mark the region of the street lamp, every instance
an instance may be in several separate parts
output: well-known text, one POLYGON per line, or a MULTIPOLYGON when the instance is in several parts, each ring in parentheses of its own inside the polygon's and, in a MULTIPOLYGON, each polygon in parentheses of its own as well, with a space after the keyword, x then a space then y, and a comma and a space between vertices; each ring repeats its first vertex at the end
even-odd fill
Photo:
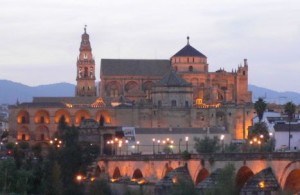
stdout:
POLYGON ((119 140, 120 139, 116 138, 114 140, 114 152, 116 156, 118 153, 118 144, 119 140))
POLYGON ((223 133, 220 138, 222 143, 222 152, 224 152, 224 141, 225 135, 223 133))
POLYGON ((136 142, 137 146, 137 153, 139 153, 139 146, 140 142, 138 141, 136 142))
POLYGON ((270 141, 270 152, 274 151, 273 150, 273 137, 272 139, 273 133, 271 132, 269 133, 270 141))
MULTIPOLYGON (((59 148, 62 146, 62 141, 57 138, 54 138, 54 140, 50 140, 49 143, 54 146, 54 147, 59 148)), ((18 144, 17 141, 16 144, 18 144)))
POLYGON ((155 138, 152 139, 153 145, 153 154, 155 154, 155 138))
POLYGON ((181 147, 180 149, 182 138, 180 138, 179 141, 179 147, 178 150, 180 154, 181 152, 181 147))
POLYGON ((188 153, 188 145, 189 137, 185 137, 186 146, 186 150, 188 153))
POLYGON ((122 144, 123 144, 122 140, 119 140, 118 144, 119 150, 119 155, 122 155, 122 144))
POLYGON ((160 140, 157 140, 158 146, 158 153, 160 153, 160 140))
POLYGON ((125 140, 126 146, 126 155, 128 155, 128 140, 125 140))

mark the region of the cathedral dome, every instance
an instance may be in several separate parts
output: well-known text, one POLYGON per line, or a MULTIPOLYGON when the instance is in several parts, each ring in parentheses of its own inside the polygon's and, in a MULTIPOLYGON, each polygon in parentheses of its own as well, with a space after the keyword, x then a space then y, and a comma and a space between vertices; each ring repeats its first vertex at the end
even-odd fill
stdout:
POLYGON ((204 58, 208 58, 206 56, 193 47, 189 44, 189 37, 187 37, 187 45, 175 54, 173 57, 189 56, 192 56, 204 58))

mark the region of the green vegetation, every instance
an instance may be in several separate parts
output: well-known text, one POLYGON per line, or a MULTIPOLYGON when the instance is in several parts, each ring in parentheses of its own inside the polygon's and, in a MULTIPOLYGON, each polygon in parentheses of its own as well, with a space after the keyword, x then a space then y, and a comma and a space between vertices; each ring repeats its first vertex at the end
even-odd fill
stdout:
POLYGON ((171 192, 172 195, 197 195, 195 187, 192 181, 184 178, 179 177, 178 176, 177 181, 173 186, 171 192))
MULTIPOLYGON (((17 144, 9 143, 7 144, 7 148, 12 151, 12 156, 5 160, 0 160, 0 194, 12 193, 23 194, 43 194, 48 195, 52 194, 61 195, 59 194, 68 195, 79 195, 84 194, 83 181, 77 181, 76 178, 77 174, 86 172, 88 166, 95 160, 99 153, 99 149, 97 146, 86 143, 80 143, 78 140, 78 129, 73 126, 67 126, 62 119, 57 132, 55 135, 57 136, 53 143, 48 145, 47 151, 43 151, 41 145, 38 144, 31 147, 27 142, 21 142, 17 144)), ((105 185, 103 180, 94 182, 104 187, 105 185)), ((91 187, 91 193, 97 189, 94 183, 91 187)), ((104 190, 103 194, 109 194, 106 187, 100 190, 104 190)))
POLYGON ((213 195, 217 194, 228 195, 232 195, 239 194, 238 191, 235 186, 235 168, 233 164, 228 164, 222 169, 221 170, 216 179, 215 184, 211 189, 205 191, 205 195, 213 195))
POLYGON ((212 139, 207 136, 205 136, 204 139, 201 139, 197 137, 194 137, 195 144, 194 146, 195 150, 199 153, 213 153, 219 151, 221 149, 220 140, 216 137, 215 137, 212 139))
POLYGON ((249 132, 248 139, 250 140, 256 137, 256 138, 260 138, 261 140, 264 143, 268 141, 270 137, 269 134, 268 128, 265 122, 258 122, 260 123, 255 123, 253 127, 251 128, 249 132), (259 137, 263 137, 261 138, 259 137))
POLYGON ((112 193, 109 185, 108 184, 107 180, 101 178, 97 180, 92 183, 91 184, 89 189, 90 189, 88 194, 91 195, 111 195, 112 193))
POLYGON ((294 116, 296 109, 296 105, 292 102, 287 102, 284 107, 284 110, 287 115, 288 115, 289 123, 289 131, 288 144, 288 148, 290 151, 290 141, 291 137, 290 133, 291 129, 291 122, 294 117, 294 116))
POLYGON ((267 103, 261 98, 259 98, 254 104, 254 108, 256 111, 259 121, 260 123, 263 117, 263 115, 267 107, 267 103))

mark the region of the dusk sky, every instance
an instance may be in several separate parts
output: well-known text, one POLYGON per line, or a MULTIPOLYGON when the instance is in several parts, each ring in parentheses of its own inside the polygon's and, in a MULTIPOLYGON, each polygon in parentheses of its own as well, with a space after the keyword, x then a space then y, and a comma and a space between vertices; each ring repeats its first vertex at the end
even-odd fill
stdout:
POLYGON ((249 70, 249 83, 255 85, 279 91, 291 91, 300 92, 300 0, 211 0, 207 1, 199 0, 92 0, 1 0, 0 17, 1 22, 0 31, 1 42, 0 47, 0 79, 6 79, 32 86, 62 82, 76 83, 76 60, 79 53, 79 48, 84 25, 87 25, 87 31, 89 35, 97 67, 96 77, 99 82, 101 58, 142 59, 168 59, 186 45, 186 37, 190 35, 190 44, 208 57, 209 71, 213 72, 221 68, 231 72, 232 69, 237 69, 238 65, 243 63, 244 58, 248 58, 249 70))

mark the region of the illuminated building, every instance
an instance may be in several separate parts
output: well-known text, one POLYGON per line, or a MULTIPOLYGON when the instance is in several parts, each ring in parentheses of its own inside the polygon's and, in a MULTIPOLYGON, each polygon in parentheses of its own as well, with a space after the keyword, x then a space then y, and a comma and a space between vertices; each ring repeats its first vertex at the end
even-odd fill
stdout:
POLYGON ((206 56, 191 46, 188 38, 185 46, 169 59, 156 60, 136 59, 101 59, 100 82, 97 91, 95 81, 95 63, 88 35, 85 27, 80 46, 80 52, 77 62, 77 72, 76 76, 77 84, 74 97, 36 97, 32 101, 10 106, 10 116, 9 125, 12 136, 17 140, 29 141, 32 143, 49 141, 57 130, 59 119, 64 116, 68 125, 80 126, 82 120, 91 119, 99 123, 101 119, 104 125, 113 129, 119 129, 123 127, 135 127, 137 136, 140 133, 149 136, 149 143, 152 144, 152 138, 160 134, 181 134, 185 136, 190 133, 194 135, 201 134, 226 134, 235 139, 242 139, 247 137, 247 128, 251 125, 252 113, 252 93, 248 91, 248 65, 247 60, 235 70, 228 72, 222 69, 210 73, 206 56))

